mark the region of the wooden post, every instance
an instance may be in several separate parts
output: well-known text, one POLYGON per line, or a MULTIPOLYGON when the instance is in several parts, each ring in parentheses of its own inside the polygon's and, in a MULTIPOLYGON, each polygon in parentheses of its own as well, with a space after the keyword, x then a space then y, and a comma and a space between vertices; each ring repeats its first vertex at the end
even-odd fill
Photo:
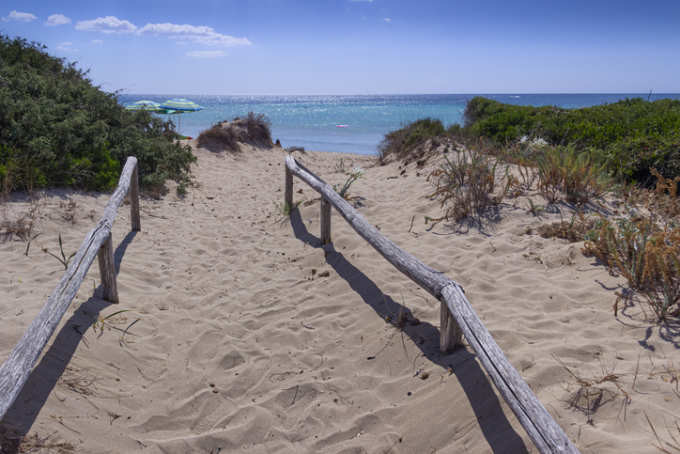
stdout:
POLYGON ((289 168, 285 165, 285 207, 290 213, 293 208, 293 175, 289 168))
POLYGON ((462 345, 462 331, 452 316, 445 302, 441 302, 440 307, 440 350, 443 354, 451 351, 459 345, 462 345))
POLYGON ((119 303, 116 280, 116 274, 112 238, 110 231, 108 237, 102 245, 98 253, 98 260, 100 273, 101 283, 103 291, 103 299, 115 303, 119 303))
POLYGON ((140 213, 139 200, 139 193, 138 170, 138 164, 136 164, 132 173, 131 177, 129 190, 128 195, 130 203, 131 217, 131 227, 133 231, 140 231, 141 229, 140 213))
POLYGON ((320 237, 322 245, 331 244, 331 205, 326 199, 322 197, 321 200, 321 223, 320 221, 321 227, 320 237))

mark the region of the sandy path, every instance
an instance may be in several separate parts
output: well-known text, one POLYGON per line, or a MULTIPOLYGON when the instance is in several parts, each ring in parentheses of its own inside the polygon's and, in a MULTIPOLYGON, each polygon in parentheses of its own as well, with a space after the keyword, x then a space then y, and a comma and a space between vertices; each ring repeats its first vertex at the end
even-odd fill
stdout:
MULTIPOLYGON (((421 453, 444 452, 536 452, 506 405, 501 402, 468 348, 445 356, 438 353, 439 303, 394 269, 335 214, 332 227, 335 252, 326 256, 317 246, 319 208, 315 193, 295 180, 295 199, 309 201, 289 220, 279 211, 283 195, 283 152, 249 149, 238 155, 218 155, 198 149, 197 184, 183 200, 173 195, 142 202, 142 232, 132 235, 124 208, 114 227, 114 242, 120 262, 118 306, 92 296, 99 277, 94 266, 56 337, 5 422, 51 442, 66 441, 78 452, 246 452, 421 453), (119 310, 129 311, 107 320, 101 333, 91 322, 119 310), (403 330, 393 325, 401 310, 411 315, 403 330), (123 329, 138 318, 127 336, 112 327, 123 329)), ((505 353, 583 453, 659 452, 644 414, 648 415, 664 438, 670 440, 664 427, 679 419, 674 366, 680 360, 677 338, 662 339, 657 328, 643 322, 636 306, 618 322, 612 314, 613 288, 622 283, 580 253, 580 245, 526 234, 527 228, 560 216, 547 214, 539 221, 520 202, 502 207, 502 220, 481 232, 473 229, 463 235, 441 224, 428 232, 422 217, 440 215, 439 204, 426 198, 432 187, 425 181, 426 172, 410 165, 403 176, 396 164, 373 168, 367 157, 312 153, 299 158, 328 183, 343 183, 345 176, 337 170, 342 156, 345 168, 362 165, 367 173, 350 190, 363 198, 360 211, 388 237, 426 263, 460 282, 478 313, 505 353), (617 383, 632 397, 628 406, 615 383, 600 384, 602 405, 591 418, 567 405, 578 385, 559 361, 584 378, 603 377, 603 371, 621 374, 617 383)), ((39 226, 42 233, 25 258, 23 241, 1 243, 0 359, 4 359, 51 292, 64 267, 39 250, 42 245, 54 250, 58 232, 63 232, 65 250, 74 251, 94 222, 87 217, 92 209, 99 216, 108 196, 72 195, 78 206, 75 225, 65 219, 56 194, 44 199, 39 226)))

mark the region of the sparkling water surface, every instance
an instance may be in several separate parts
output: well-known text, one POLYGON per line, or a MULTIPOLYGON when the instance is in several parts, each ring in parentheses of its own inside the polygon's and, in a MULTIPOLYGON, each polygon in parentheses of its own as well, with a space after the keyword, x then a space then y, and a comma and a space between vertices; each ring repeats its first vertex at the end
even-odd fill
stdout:
MULTIPOLYGON (((182 134, 194 137, 215 123, 252 112, 265 114, 270 120, 273 139, 280 139, 283 147, 302 146, 309 150, 365 154, 376 154, 378 146, 385 134, 415 120, 427 117, 438 118, 447 126, 456 123, 462 124, 464 111, 467 101, 477 95, 472 94, 329 96, 196 96, 176 94, 168 95, 119 94, 119 103, 128 104, 144 98, 161 103, 172 98, 187 98, 201 105, 204 110, 176 115, 159 115, 173 120, 182 134)), ((568 108, 576 108, 610 103, 627 98, 639 97, 653 100, 663 98, 680 99, 680 94, 570 94, 482 94, 486 97, 510 104, 539 106, 552 105, 568 108)))

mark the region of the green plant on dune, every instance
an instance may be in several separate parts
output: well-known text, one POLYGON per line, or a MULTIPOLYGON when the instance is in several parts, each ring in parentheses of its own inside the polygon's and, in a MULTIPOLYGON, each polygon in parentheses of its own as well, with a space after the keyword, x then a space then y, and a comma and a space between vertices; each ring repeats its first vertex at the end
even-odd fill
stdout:
POLYGON ((576 204, 584 204, 595 198, 599 197, 604 193, 606 186, 606 176, 603 166, 596 164, 588 152, 580 152, 572 146, 564 147, 548 147, 543 148, 543 152, 537 159, 537 171, 539 191, 551 203, 555 203, 563 192, 567 201, 576 204))
POLYGON ((58 234, 58 241, 60 256, 53 253, 49 251, 46 247, 42 249, 44 253, 48 254, 60 262, 64 267, 64 269, 67 269, 71 259, 75 256, 76 252, 71 253, 67 258, 63 248, 63 244, 61 234, 58 234))
POLYGON ((664 99, 651 102, 640 99, 627 99, 614 103, 576 109, 569 109, 552 106, 537 107, 512 105, 481 97, 475 97, 466 104, 464 132, 471 137, 484 137, 499 145, 515 143, 524 137, 531 139, 540 138, 552 145, 570 145, 580 152, 588 151, 592 158, 603 165, 610 174, 621 181, 653 185, 654 179, 649 168, 656 168, 666 179, 680 175, 680 101, 664 99))
POLYGON ((347 178, 341 187, 337 184, 333 186, 333 189, 342 197, 347 200, 351 199, 348 192, 352 184, 358 180, 364 174, 364 170, 359 167, 355 167, 348 173, 347 178))
POLYGON ((386 134, 378 149, 379 160, 382 162, 389 156, 394 156, 399 159, 403 158, 417 146, 423 144, 426 140, 438 137, 446 133, 446 130, 439 119, 425 118, 411 123, 399 129, 386 134))
POLYGON ((0 166, 1 185, 6 191, 60 186, 99 190, 114 188, 127 156, 137 156, 140 180, 142 188, 162 188, 168 178, 184 184, 189 180, 190 164, 196 160, 189 146, 179 144, 172 122, 165 122, 146 111, 127 111, 117 101, 116 95, 103 92, 87 78, 87 72, 77 69, 75 64, 48 55, 45 46, 19 38, 13 39, 0 35, 0 166))
POLYGON ((587 233, 584 248, 584 254, 594 256, 612 270, 624 276, 627 280, 630 288, 643 294, 659 321, 680 316, 680 228, 668 225, 663 229, 659 228, 651 216, 632 219, 620 219, 615 222, 602 218, 591 232, 587 233))

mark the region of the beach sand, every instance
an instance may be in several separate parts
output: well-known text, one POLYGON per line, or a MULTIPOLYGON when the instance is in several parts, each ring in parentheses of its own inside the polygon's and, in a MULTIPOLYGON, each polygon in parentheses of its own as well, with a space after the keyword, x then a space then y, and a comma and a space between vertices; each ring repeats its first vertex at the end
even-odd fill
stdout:
MULTIPOLYGON (((285 152, 244 147, 242 153, 213 153, 196 148, 195 185, 183 199, 172 191, 160 200, 144 199, 141 203, 142 232, 130 233, 128 206, 122 206, 113 229, 120 303, 114 306, 98 298, 99 272, 95 264, 3 425, 16 428, 38 452, 143 453, 232 452, 265 453, 508 453, 537 452, 467 346, 445 356, 439 353, 439 303, 391 266, 334 212, 332 222, 333 251, 327 257, 319 246, 319 195, 296 178, 293 198, 303 202, 290 219, 282 214, 285 152), (400 312, 410 314, 403 329, 395 325, 400 312)), ((346 177, 340 168, 364 167, 366 173, 349 189, 363 215, 403 249, 462 284, 470 302, 503 351, 582 453, 660 453, 648 419, 664 441, 678 439, 680 338, 645 320, 641 304, 614 315, 615 292, 626 282, 581 253, 582 244, 543 238, 526 230, 561 218, 557 213, 529 214, 526 198, 512 199, 502 206, 499 221, 463 230, 442 223, 429 230, 423 218, 441 216, 440 202, 429 199, 428 166, 375 165, 372 157, 309 152, 295 157, 330 184, 341 184, 346 177)), ((53 191, 38 202, 37 236, 25 257, 26 243, 15 238, 0 243, 0 362, 4 360, 42 306, 65 270, 44 248, 58 254, 58 233, 62 234, 65 253, 74 252, 101 214, 109 196, 53 191)), ((15 200, 3 208, 6 218, 28 209, 28 202, 15 200)))

